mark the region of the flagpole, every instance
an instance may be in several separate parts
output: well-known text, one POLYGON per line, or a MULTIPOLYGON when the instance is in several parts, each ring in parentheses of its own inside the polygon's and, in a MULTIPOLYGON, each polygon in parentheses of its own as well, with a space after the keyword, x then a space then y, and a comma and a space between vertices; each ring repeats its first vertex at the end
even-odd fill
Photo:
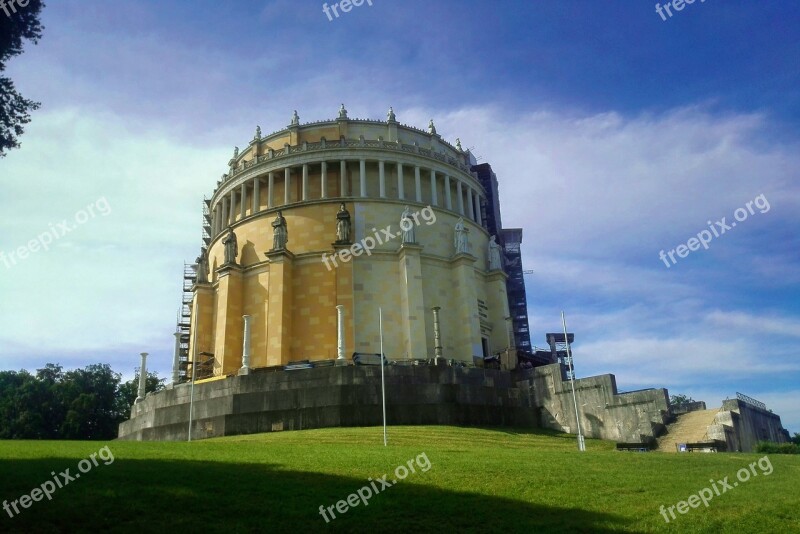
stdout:
POLYGON ((569 363, 571 376, 572 392, 573 400, 575 409, 578 443, 579 451, 585 451, 585 442, 582 433, 578 410, 575 388, 575 381, 576 379, 567 331, 564 313, 563 310, 561 313, 566 345, 567 356, 569 363))
POLYGON ((387 446, 386 410, 385 384, 384 375, 384 356, 383 343, 382 320, 382 308, 379 308, 379 320, 380 342, 380 353, 382 399, 383 421, 383 436, 384 446, 387 446))

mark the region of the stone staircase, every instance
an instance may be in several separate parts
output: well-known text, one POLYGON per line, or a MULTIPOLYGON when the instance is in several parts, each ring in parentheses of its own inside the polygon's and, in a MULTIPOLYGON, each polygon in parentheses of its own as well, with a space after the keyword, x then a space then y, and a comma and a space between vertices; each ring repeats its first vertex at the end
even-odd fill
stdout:
POLYGON ((666 433, 657 439, 657 450, 661 452, 677 452, 677 443, 694 443, 708 441, 707 430, 708 426, 714 423, 715 417, 720 410, 716 409, 711 410, 703 410, 690 412, 677 416, 675 422, 668 425, 666 433))

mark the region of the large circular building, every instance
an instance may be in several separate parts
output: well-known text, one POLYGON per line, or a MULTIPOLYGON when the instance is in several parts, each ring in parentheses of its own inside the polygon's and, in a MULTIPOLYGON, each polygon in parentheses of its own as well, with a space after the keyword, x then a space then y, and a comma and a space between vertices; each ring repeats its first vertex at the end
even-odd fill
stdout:
POLYGON ((431 121, 426 131, 398 123, 391 108, 386 121, 350 119, 343 105, 337 119, 301 124, 296 111, 286 129, 262 137, 260 129, 246 148, 236 151, 207 205, 208 238, 199 262, 191 301, 187 360, 201 376, 227 375, 304 360, 350 360, 352 353, 380 354, 379 307, 383 314, 383 348, 388 360, 417 360, 437 357, 470 363, 509 347, 509 306, 499 247, 485 227, 486 192, 470 167, 476 162, 470 153, 441 139, 431 121))

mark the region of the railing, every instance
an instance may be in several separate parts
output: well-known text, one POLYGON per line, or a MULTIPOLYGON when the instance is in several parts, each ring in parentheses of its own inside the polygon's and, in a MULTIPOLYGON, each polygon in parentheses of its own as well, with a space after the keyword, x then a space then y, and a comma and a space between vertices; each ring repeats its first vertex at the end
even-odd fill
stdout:
POLYGON ((761 409, 767 412, 767 408, 765 404, 750 397, 741 393, 737 392, 736 395, 738 400, 740 400, 746 403, 761 409))

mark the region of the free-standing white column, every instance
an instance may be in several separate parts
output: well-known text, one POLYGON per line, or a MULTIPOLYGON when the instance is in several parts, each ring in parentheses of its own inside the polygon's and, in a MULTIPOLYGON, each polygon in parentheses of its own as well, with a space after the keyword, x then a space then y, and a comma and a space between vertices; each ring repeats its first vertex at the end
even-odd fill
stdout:
POLYGON ((242 366, 238 373, 241 375, 249 374, 250 370, 251 350, 251 323, 252 317, 249 315, 243 315, 244 326, 243 327, 243 343, 242 366))
POLYGON ((446 207, 448 210, 452 210, 452 202, 450 186, 450 179, 449 175, 445 174, 445 193, 446 207))
POLYGON ((285 178, 284 183, 285 191, 284 200, 284 204, 289 204, 291 197, 290 193, 291 185, 291 170, 288 166, 285 169, 285 178))
POLYGON ((134 403, 138 403, 143 401, 145 397, 146 393, 146 379, 147 375, 146 366, 146 360, 148 353, 142 353, 141 354, 141 361, 140 372, 137 397, 134 403))
POLYGON ((464 208, 464 204, 462 190, 462 185, 461 180, 457 179, 457 184, 456 189, 458 204, 458 211, 461 215, 465 214, 464 208))
POLYGON ((466 204, 467 212, 467 217, 472 220, 474 220, 474 209, 472 189, 468 186, 466 186, 466 194, 467 206, 466 204))
POLYGON ((244 219, 246 212, 246 184, 242 183, 240 190, 241 190, 240 197, 240 219, 244 219))
POLYGON ((421 180, 420 171, 420 167, 415 165, 415 198, 417 202, 422 202, 421 180))
POLYGON ((173 363, 173 370, 172 383, 177 384, 180 379, 180 332, 174 332, 175 340, 174 352, 173 363))
POLYGON ((346 175, 347 169, 347 165, 345 160, 340 160, 340 196, 344 197, 347 196, 347 180, 346 175))
POLYGON ((344 305, 336 305, 337 315, 337 363, 345 363, 345 342, 344 338, 345 334, 344 328, 343 315, 344 305))
POLYGON ((397 178, 398 194, 398 198, 402 200, 405 198, 404 189, 404 182, 403 167, 402 163, 398 162, 397 165, 397 178))
POLYGON ((439 315, 440 307, 437 306, 432 308, 433 313, 434 339, 434 355, 437 360, 443 357, 441 342, 439 315))
POLYGON ((386 198, 385 175, 385 163, 383 160, 379 160, 379 196, 382 198, 386 198))
POLYGON ((268 194, 267 205, 268 209, 273 207, 273 201, 274 179, 274 173, 269 171, 268 178, 268 194))
POLYGON ((327 164, 324 160, 321 163, 321 198, 323 199, 327 198, 327 164))
POLYGON ((431 184, 432 206, 438 206, 438 195, 436 179, 436 174, 435 170, 431 169, 431 175, 430 173, 431 180, 431 184))
POLYGON ((251 214, 256 214, 260 209, 260 178, 255 178, 253 184, 253 192, 252 207, 251 214))
POLYGON ((366 178, 366 162, 363 158, 360 161, 360 175, 359 173, 360 181, 360 193, 361 197, 367 197, 366 178))
POLYGON ((308 190, 309 186, 308 179, 308 163, 303 164, 302 171, 302 201, 308 200, 308 190))

